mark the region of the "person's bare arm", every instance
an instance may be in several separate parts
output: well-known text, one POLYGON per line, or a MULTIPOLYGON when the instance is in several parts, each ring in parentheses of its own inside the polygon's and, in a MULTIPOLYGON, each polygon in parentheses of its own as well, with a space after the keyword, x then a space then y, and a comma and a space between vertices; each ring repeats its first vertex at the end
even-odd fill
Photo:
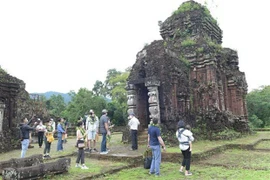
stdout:
POLYGON ((105 129, 106 129, 108 135, 110 135, 109 127, 107 122, 103 125, 105 125, 105 129))
POLYGON ((160 135, 159 137, 158 135, 158 140, 162 147, 163 147, 163 148, 165 152, 166 148, 163 140, 160 135))

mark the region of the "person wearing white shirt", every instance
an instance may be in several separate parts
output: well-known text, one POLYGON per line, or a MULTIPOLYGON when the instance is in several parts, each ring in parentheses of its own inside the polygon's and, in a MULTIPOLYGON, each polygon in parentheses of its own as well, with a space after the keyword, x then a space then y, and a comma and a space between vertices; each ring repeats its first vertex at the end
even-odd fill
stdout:
POLYGON ((180 120, 178 123, 178 129, 176 132, 176 137, 178 138, 179 144, 179 148, 180 148, 183 155, 183 160, 179 171, 182 172, 183 172, 183 168, 186 167, 185 174, 187 176, 193 175, 192 174, 190 171, 191 153, 192 150, 190 146, 192 141, 194 141, 193 133, 185 127, 185 125, 184 121, 180 120))
POLYGON ((99 121, 98 117, 97 117, 92 109, 89 111, 89 115, 86 120, 86 130, 88 135, 87 136, 88 149, 86 151, 92 152, 92 150, 96 152, 98 152, 98 150, 96 148, 96 136, 98 136, 99 121), (94 143, 91 143, 92 142, 94 143))
POLYGON ((131 134, 132 146, 130 150, 137 150, 138 148, 138 144, 137 140, 138 142, 137 137, 138 127, 140 124, 139 120, 136 118, 134 113, 129 113, 129 119, 130 119, 128 123, 128 124, 130 128, 131 134))
POLYGON ((44 126, 42 120, 38 119, 38 125, 36 127, 36 131, 38 134, 38 140, 39 148, 41 148, 43 144, 44 135, 45 129, 46 131, 46 126, 44 126))

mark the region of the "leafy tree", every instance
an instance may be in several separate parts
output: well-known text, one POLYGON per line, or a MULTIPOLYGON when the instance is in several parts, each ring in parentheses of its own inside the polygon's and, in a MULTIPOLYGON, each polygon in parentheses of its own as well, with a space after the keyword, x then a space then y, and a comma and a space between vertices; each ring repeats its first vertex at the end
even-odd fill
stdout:
POLYGON ((110 81, 119 75, 121 75, 121 72, 116 70, 117 69, 109 69, 107 72, 106 81, 105 79, 104 86, 104 94, 105 96, 110 98, 112 95, 111 93, 112 89, 116 86, 118 82, 110 81))
POLYGON ((79 118, 77 117, 84 116, 86 112, 87 114, 91 108, 92 108, 99 117, 101 114, 102 109, 106 108, 106 102, 103 97, 97 96, 91 91, 85 88, 80 88, 78 92, 79 93, 75 93, 74 91, 71 91, 69 94, 71 95, 72 99, 70 103, 68 105, 66 109, 62 114, 62 116, 67 117, 72 121, 74 122, 75 121, 79 118))
POLYGON ((104 91, 104 85, 101 81, 97 80, 94 85, 93 90, 92 88, 93 93, 97 96, 105 96, 104 91))
POLYGON ((59 117, 64 110, 65 110, 66 106, 65 101, 64 103, 64 98, 60 95, 52 95, 49 100, 46 101, 46 106, 49 111, 50 115, 52 115, 56 117, 59 117))
POLYGON ((270 86, 263 86, 258 89, 256 89, 251 92, 247 95, 247 106, 249 115, 249 119, 252 124, 256 127, 263 127, 270 126, 270 86), (262 120, 262 124, 261 122, 262 120))

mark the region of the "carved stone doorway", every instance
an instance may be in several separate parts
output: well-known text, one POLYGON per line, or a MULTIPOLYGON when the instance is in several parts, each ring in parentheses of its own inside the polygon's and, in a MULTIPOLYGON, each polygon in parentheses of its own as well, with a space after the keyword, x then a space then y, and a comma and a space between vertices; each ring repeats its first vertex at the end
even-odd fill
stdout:
POLYGON ((128 113, 129 113, 133 112, 139 120, 141 125, 140 126, 139 130, 143 130, 147 128, 151 120, 151 118, 157 118, 159 123, 160 123, 160 116, 159 95, 159 88, 160 82, 158 81, 148 81, 144 83, 132 84, 128 84, 127 88, 128 96, 128 102, 127 100, 128 108, 128 113))
POLYGON ((140 130, 142 130, 148 128, 148 124, 150 123, 150 114, 149 109, 148 96, 148 92, 149 92, 146 86, 145 86, 143 82, 142 84, 138 84, 136 85, 137 95, 137 116, 140 121, 141 125, 140 126, 140 130))

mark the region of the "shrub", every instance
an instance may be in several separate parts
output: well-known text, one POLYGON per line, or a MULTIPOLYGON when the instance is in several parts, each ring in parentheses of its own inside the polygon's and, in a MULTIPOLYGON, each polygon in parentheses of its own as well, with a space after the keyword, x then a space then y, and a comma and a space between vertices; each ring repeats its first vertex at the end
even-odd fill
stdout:
POLYGON ((183 62, 187 67, 190 67, 190 63, 182 54, 179 58, 179 60, 183 62))
POLYGON ((181 42, 181 46, 183 47, 187 47, 192 46, 196 44, 196 42, 190 38, 189 38, 185 39, 185 40, 181 42))
POLYGON ((202 7, 198 4, 193 2, 186 2, 182 4, 181 4, 178 9, 173 12, 174 15, 178 15, 177 14, 185 12, 194 10, 199 9, 202 7))

